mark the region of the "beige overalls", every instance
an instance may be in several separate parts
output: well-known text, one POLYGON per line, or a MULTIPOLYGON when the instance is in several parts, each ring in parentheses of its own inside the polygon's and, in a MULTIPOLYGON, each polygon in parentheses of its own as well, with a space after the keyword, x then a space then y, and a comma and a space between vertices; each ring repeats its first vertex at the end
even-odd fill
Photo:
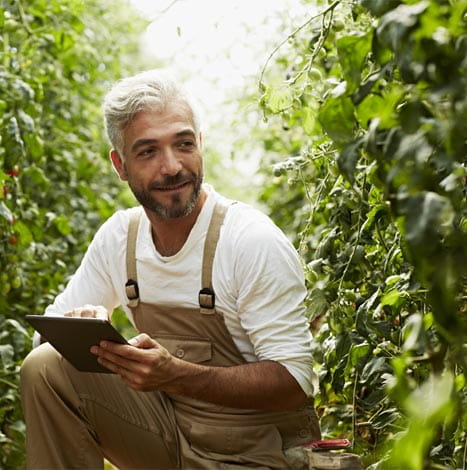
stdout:
MULTIPOLYGON (((320 437, 319 425, 312 403, 299 410, 284 412, 268 412, 227 408, 177 395, 154 392, 136 392, 129 389, 113 374, 88 374, 78 372, 47 345, 42 345, 28 356, 22 369, 22 393, 27 425, 28 468, 101 468, 102 454, 121 468, 135 469, 139 468, 230 469, 244 468, 267 469, 290 469, 282 450, 320 437), (66 429, 73 429, 75 437, 71 440, 65 437, 66 429), (51 438, 45 442, 46 452, 38 444, 44 445, 44 432, 51 438), (48 400, 51 392, 55 400, 48 400), (47 410, 42 409, 47 402, 47 410)), ((175 308, 167 309, 139 301, 135 252, 140 210, 132 210, 130 222, 127 249, 127 294, 138 331, 147 333, 177 357, 187 361, 209 366, 235 366, 246 362, 237 349, 225 325, 222 314, 216 310, 211 278, 214 255, 222 223, 228 206, 216 203, 204 247, 201 289, 199 295, 200 309, 175 308)))

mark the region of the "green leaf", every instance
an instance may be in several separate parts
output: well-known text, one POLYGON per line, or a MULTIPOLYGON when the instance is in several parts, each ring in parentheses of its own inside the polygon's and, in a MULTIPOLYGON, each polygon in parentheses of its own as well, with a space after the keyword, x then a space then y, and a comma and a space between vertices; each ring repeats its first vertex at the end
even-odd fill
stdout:
POLYGON ((25 183, 30 187, 34 188, 40 191, 45 192, 49 189, 51 182, 46 176, 42 169, 34 165, 35 166, 30 166, 24 170, 22 178, 25 183))
POLYGON ((288 85, 280 85, 278 86, 272 86, 268 87, 264 96, 264 99, 272 113, 278 113, 283 111, 290 107, 292 103, 293 99, 291 89, 288 85))
POLYGON ((67 235, 71 233, 72 229, 70 223, 70 221, 68 217, 62 214, 57 216, 52 220, 57 228, 62 235, 67 235))
POLYGON ((373 73, 360 83, 358 88, 353 95, 352 98, 354 104, 357 105, 370 93, 373 88, 378 82, 387 72, 392 66, 390 62, 388 62, 376 72, 373 73))
POLYGON ((329 304, 322 290, 318 288, 316 288, 311 291, 309 298, 308 309, 308 314, 310 319, 316 318, 322 315, 326 312, 329 307, 329 304))
POLYGON ((399 51, 403 46, 408 36, 417 23, 421 14, 425 12, 429 6, 429 2, 424 0, 411 5, 400 5, 394 9, 388 12, 381 18, 381 22, 377 29, 377 33, 382 42, 390 46, 392 50, 399 51))
POLYGON ((344 36, 337 40, 337 46, 339 61, 341 65, 344 78, 347 83, 347 88, 349 93, 353 93, 357 88, 360 83, 362 70, 367 56, 371 49, 372 34, 369 32, 365 34, 356 34, 344 36))
POLYGON ((361 377, 362 382, 366 382, 376 375, 381 375, 384 371, 389 371, 389 367, 387 363, 387 359, 383 357, 374 357, 368 361, 365 366, 362 372, 361 377))
MULTIPOLYGON (((387 204, 378 204, 371 209, 366 215, 366 219, 363 225, 362 230, 372 230, 374 226, 379 219, 385 215, 389 213, 389 208, 387 204)), ((385 282, 388 282, 389 277, 385 282)))
POLYGON ((400 304, 402 293, 397 290, 398 289, 393 289, 384 295, 380 301, 381 305, 386 306, 384 305, 396 306, 400 304))
POLYGON ((24 142, 26 145, 27 150, 31 157, 36 160, 40 159, 43 155, 44 149, 44 143, 40 136, 36 133, 29 133, 24 135, 24 142))
POLYGON ((422 252, 428 249, 437 249, 440 236, 450 233, 453 229, 454 211, 449 199, 433 192, 426 192, 424 193, 407 199, 404 204, 404 211, 406 215, 405 228, 405 235, 410 244, 422 252))
POLYGON ((357 162, 360 155, 360 151, 364 141, 364 139, 360 138, 347 145, 339 155, 338 160, 339 169, 352 184, 355 182, 355 178, 354 174, 357 162))
POLYGON ((19 120, 19 124, 23 133, 31 133, 35 132, 35 125, 34 121, 31 116, 22 110, 18 110, 17 114, 19 120))
POLYGON ((395 126, 397 123, 397 114, 396 107, 403 95, 403 91, 397 87, 390 87, 381 95, 371 94, 364 99, 356 108, 356 112, 359 123, 365 129, 369 127, 371 121, 379 119, 378 128, 383 129, 389 128, 395 126))
POLYGON ((401 0, 362 0, 362 5, 367 8, 372 14, 376 16, 380 16, 389 11, 393 9, 401 3, 401 0))
POLYGON ((15 231, 19 236, 19 245, 24 247, 25 246, 29 245, 34 239, 34 238, 31 232, 26 224, 21 221, 17 221, 14 226, 15 231))
POLYGON ((10 326, 13 327, 15 333, 17 332, 24 336, 28 338, 30 337, 30 334, 28 330, 16 320, 14 319, 7 319, 5 323, 10 326))
POLYGON ((426 107, 426 105, 420 101, 410 101, 402 104, 398 110, 400 118, 401 125, 404 131, 409 134, 415 133, 431 114, 426 107))
POLYGON ((6 128, 6 131, 4 135, 4 143, 6 151, 5 160, 5 164, 7 168, 11 168, 17 164, 20 159, 24 156, 24 146, 17 120, 15 117, 11 117, 8 121, 6 128))
POLYGON ((9 208, 7 207, 3 201, 1 202, 0 203, 0 216, 2 216, 7 222, 12 223, 13 219, 13 215, 9 208))
POLYGON ((10 367, 14 365, 14 350, 12 346, 8 344, 2 344, 4 345, 0 345, 0 365, 5 368, 6 368, 10 367))
POLYGON ((422 315, 417 313, 410 316, 407 321, 402 331, 403 336, 404 340, 403 349, 407 351, 417 351, 423 346, 425 339, 424 335, 425 331, 422 315))
POLYGON ((349 97, 343 96, 335 97, 329 96, 321 107, 318 117, 320 123, 325 131, 334 142, 340 147, 341 147, 347 144, 353 139, 354 123, 355 122, 354 109, 352 102, 349 97))
POLYGON ((361 343, 352 345, 349 357, 349 361, 352 367, 356 367, 360 370, 365 363, 364 362, 370 351, 370 345, 366 342, 361 343))
POLYGON ((307 135, 311 136, 315 134, 317 121, 317 112, 318 114, 317 108, 312 108, 308 106, 304 108, 302 115, 302 121, 303 129, 307 135))

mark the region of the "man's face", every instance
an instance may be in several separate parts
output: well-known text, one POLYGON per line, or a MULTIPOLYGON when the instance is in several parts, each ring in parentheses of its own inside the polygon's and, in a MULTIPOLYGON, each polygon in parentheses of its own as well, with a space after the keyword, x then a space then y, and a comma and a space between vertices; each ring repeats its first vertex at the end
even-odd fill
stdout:
POLYGON ((183 104, 173 104, 161 111, 147 111, 138 113, 124 131, 124 161, 120 159, 114 150, 111 155, 113 163, 121 178, 127 181, 137 200, 147 209, 159 217, 166 219, 182 217, 190 214, 195 207, 200 193, 203 176, 200 137, 196 135, 190 110, 183 104))

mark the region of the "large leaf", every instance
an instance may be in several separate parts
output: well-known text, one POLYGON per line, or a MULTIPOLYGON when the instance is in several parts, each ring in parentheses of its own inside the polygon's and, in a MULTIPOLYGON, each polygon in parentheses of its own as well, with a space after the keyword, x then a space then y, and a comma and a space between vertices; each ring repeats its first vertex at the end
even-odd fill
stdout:
POLYGON ((319 121, 325 131, 338 147, 341 147, 348 143, 352 140, 354 128, 354 108, 351 99, 344 95, 335 97, 330 95, 326 100, 320 110, 319 115, 319 121))
POLYGON ((424 13, 429 7, 429 1, 424 0, 410 5, 400 5, 394 9, 390 10, 384 15, 382 16, 380 24, 377 29, 377 34, 382 42, 389 45, 393 51, 400 51, 410 32, 416 25, 419 19, 420 15, 424 13))
POLYGON ((363 34, 355 34, 343 36, 337 40, 337 48, 339 56, 339 61, 342 68, 343 76, 347 83, 347 89, 349 93, 353 93, 359 85, 361 80, 361 76, 367 54, 370 52, 372 38, 370 32, 363 34))
POLYGON ((433 192, 425 192, 425 193, 405 199, 403 203, 403 210, 406 215, 405 228, 405 236, 409 243, 422 253, 437 249, 440 237, 448 234, 453 230, 454 212, 449 199, 433 192))

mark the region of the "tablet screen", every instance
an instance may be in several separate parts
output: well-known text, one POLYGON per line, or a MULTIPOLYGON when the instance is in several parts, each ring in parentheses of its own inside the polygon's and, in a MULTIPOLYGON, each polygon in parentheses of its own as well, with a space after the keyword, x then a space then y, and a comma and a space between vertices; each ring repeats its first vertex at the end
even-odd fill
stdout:
POLYGON ((124 344, 128 343, 113 326, 107 320, 92 318, 47 316, 41 315, 25 315, 26 320, 66 359, 77 369, 84 372, 113 373, 101 365, 97 361, 97 357, 90 352, 90 348, 94 345, 98 345, 100 341, 105 340, 124 344))

